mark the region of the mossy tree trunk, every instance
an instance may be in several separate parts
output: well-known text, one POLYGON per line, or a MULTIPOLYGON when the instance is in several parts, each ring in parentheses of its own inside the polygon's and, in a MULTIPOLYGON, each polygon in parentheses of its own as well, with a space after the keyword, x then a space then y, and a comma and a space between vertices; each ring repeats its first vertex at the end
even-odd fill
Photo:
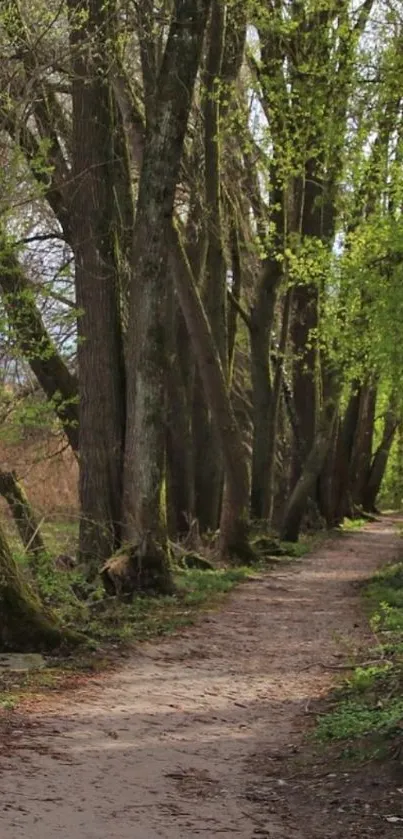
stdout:
POLYGON ((58 625, 57 620, 53 614, 44 608, 35 592, 24 580, 12 555, 3 529, 0 524, 0 648, 4 650, 25 651, 51 650, 59 647, 64 643, 69 643, 79 640, 75 635, 64 630, 58 625))
POLYGON ((377 388, 371 381, 363 385, 361 389, 358 421, 351 460, 350 477, 350 484, 349 488, 354 506, 359 507, 363 505, 363 497, 366 485, 371 471, 372 451, 373 439, 375 427, 375 416, 377 392, 377 388))
POLYGON ((90 578, 98 573, 101 561, 105 560, 119 547, 121 534, 123 447, 125 420, 125 378, 121 314, 122 282, 120 253, 124 252, 125 244, 116 225, 118 180, 120 175, 117 159, 122 160, 121 144, 116 141, 122 127, 116 118, 109 77, 110 61, 108 54, 109 46, 114 37, 114 3, 100 0, 68 0, 72 77, 72 178, 74 182, 71 219, 75 268, 76 298, 79 311, 78 324, 79 411, 79 495, 81 512, 80 523, 79 554, 90 578))
POLYGON ((15 472, 10 472, 0 471, 0 493, 5 499, 9 506, 21 538, 23 544, 29 557, 34 563, 42 555, 46 554, 46 549, 35 514, 22 487, 18 481, 15 472))
POLYGON ((376 500, 381 487, 382 481, 387 467, 388 459, 399 423, 396 413, 395 406, 395 398, 394 396, 385 416, 382 439, 374 454, 368 478, 362 492, 362 498, 364 511, 376 513, 376 500))
POLYGON ((191 268, 177 233, 174 229, 172 235, 171 250, 174 261, 176 289, 197 362, 207 402, 210 409, 222 450, 225 474, 225 486, 220 528, 220 552, 222 556, 245 557, 251 553, 248 543, 249 503, 250 483, 247 454, 232 406, 219 356, 205 311, 195 283, 191 268))
POLYGON ((47 398, 51 402, 63 428, 72 450, 77 454, 78 450, 78 383, 75 375, 71 373, 46 329, 35 299, 35 292, 18 259, 18 252, 1 232, 0 285, 2 297, 9 323, 18 346, 31 368, 47 398))
MULTIPOLYGON (((130 328, 127 349, 127 420, 124 477, 124 515, 126 540, 133 546, 146 545, 145 554, 138 566, 147 590, 169 591, 172 587, 167 545, 165 443, 166 409, 167 337, 167 305, 171 293, 168 263, 169 235, 183 146, 210 4, 208 0, 176 0, 172 14, 172 20, 164 55, 155 86, 155 99, 147 125, 134 231, 133 253, 134 257, 130 303, 130 328)), ((141 575, 136 587, 141 589, 141 575)))
MULTIPOLYGON (((221 74, 224 46, 226 10, 225 5, 221 0, 212 0, 210 22, 207 40, 208 44, 206 63, 202 80, 205 87, 204 100, 204 129, 205 209, 207 232, 207 246, 205 272, 202 295, 204 304, 224 372, 227 378, 228 372, 227 299, 226 279, 227 269, 224 248, 223 226, 221 194, 221 156, 220 113, 221 97, 220 86, 222 82, 221 74)), ((202 457, 199 462, 198 479, 199 486, 198 495, 202 503, 203 516, 208 527, 216 529, 219 519, 223 485, 223 460, 219 437, 207 406, 203 406, 198 419, 205 426, 202 430, 203 446, 202 457)))
POLYGON ((324 407, 310 452, 305 462, 300 476, 292 492, 285 511, 281 529, 281 539, 285 541, 294 542, 298 541, 302 520, 312 493, 325 461, 332 437, 333 430, 337 415, 337 406, 334 402, 324 407))

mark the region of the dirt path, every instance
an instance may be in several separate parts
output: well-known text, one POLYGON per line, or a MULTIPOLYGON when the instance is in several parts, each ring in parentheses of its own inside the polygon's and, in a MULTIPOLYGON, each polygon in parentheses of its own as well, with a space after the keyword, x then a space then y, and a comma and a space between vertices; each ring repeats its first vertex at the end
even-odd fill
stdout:
POLYGON ((0 839, 13 839, 187 839, 194 837, 296 839, 328 836, 325 830, 313 833, 290 808, 276 807, 276 794, 268 801, 255 755, 262 754, 273 766, 271 782, 284 787, 281 758, 298 746, 307 724, 306 704, 327 690, 336 675, 332 667, 365 639, 366 623, 360 610, 357 584, 399 552, 399 539, 388 520, 332 542, 296 566, 283 569, 238 588, 219 613, 211 613, 197 625, 169 640, 143 645, 123 670, 100 680, 92 689, 67 695, 33 715, 31 732, 14 731, 15 748, 0 760, 0 839))

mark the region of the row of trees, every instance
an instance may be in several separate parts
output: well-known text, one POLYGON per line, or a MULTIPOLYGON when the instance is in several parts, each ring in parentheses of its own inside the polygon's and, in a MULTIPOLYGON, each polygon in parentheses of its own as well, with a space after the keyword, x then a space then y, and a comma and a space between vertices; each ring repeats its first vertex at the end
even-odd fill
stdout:
POLYGON ((250 519, 263 520, 286 540, 297 540, 304 517, 324 519, 329 527, 360 509, 373 511, 401 416, 401 225, 403 20, 398 5, 380 0, 248 0, 92 0, 6 1, 1 13, 0 121, 5 172, 1 180, 0 287, 10 351, 21 355, 39 383, 79 461, 80 558, 91 579, 122 544, 130 544, 129 562, 137 568, 136 586, 171 591, 168 539, 184 536, 195 519, 203 531, 218 531, 221 556, 248 560, 250 519), (54 283, 42 281, 32 250, 40 241, 44 275, 54 268, 54 283), (44 318, 43 303, 51 298, 54 318, 44 318), (70 340, 62 339, 67 317, 70 340), (146 557, 135 551, 147 543, 146 557))

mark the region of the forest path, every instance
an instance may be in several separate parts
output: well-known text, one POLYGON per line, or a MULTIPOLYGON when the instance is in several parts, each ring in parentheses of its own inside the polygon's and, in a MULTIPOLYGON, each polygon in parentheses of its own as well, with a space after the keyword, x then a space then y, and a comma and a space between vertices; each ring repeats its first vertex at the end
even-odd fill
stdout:
POLYGON ((142 645, 121 670, 101 676, 84 689, 43 702, 33 711, 28 731, 14 731, 13 748, 0 757, 0 839, 190 839, 197 836, 225 839, 309 839, 331 835, 321 818, 317 833, 287 806, 276 806, 276 792, 267 801, 267 783, 280 791, 284 785, 282 760, 300 743, 307 726, 307 704, 328 690, 335 678, 335 667, 368 637, 368 626, 360 607, 358 586, 381 564, 396 557, 402 547, 392 521, 388 519, 331 541, 299 563, 287 566, 237 588, 219 611, 210 612, 192 627, 169 639, 142 645), (259 770, 259 755, 271 764, 269 782, 259 770))

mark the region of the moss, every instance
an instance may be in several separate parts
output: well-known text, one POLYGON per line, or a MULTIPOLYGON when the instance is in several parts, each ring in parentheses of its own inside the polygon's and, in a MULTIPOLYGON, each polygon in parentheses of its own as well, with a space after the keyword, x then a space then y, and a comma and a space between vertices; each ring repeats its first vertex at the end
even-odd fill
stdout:
POLYGON ((31 587, 24 579, 11 553, 4 533, 0 526, 0 644, 3 649, 18 651, 48 650, 57 648, 67 644, 77 644, 81 637, 68 630, 62 629, 53 613, 42 605, 39 598, 31 587))
POLYGON ((169 551, 153 539, 150 534, 146 534, 139 544, 133 546, 125 553, 116 554, 107 561, 101 570, 101 575, 106 591, 110 594, 119 596, 130 595, 137 593, 152 593, 157 595, 172 594, 174 589, 169 551))
POLYGON ((366 737, 366 748, 370 757, 377 750, 384 747, 395 739, 400 749, 403 708, 402 692, 403 683, 403 562, 388 566, 376 574, 363 593, 370 615, 371 624, 378 641, 376 649, 369 651, 369 661, 352 669, 351 673, 335 694, 336 703, 329 713, 320 717, 316 730, 316 738, 323 741, 334 740, 357 740, 361 744, 360 738, 366 737))
POLYGON ((259 561, 259 557, 250 541, 250 526, 247 517, 239 517, 233 529, 230 540, 228 542, 226 549, 229 559, 245 565, 254 565, 259 561))

